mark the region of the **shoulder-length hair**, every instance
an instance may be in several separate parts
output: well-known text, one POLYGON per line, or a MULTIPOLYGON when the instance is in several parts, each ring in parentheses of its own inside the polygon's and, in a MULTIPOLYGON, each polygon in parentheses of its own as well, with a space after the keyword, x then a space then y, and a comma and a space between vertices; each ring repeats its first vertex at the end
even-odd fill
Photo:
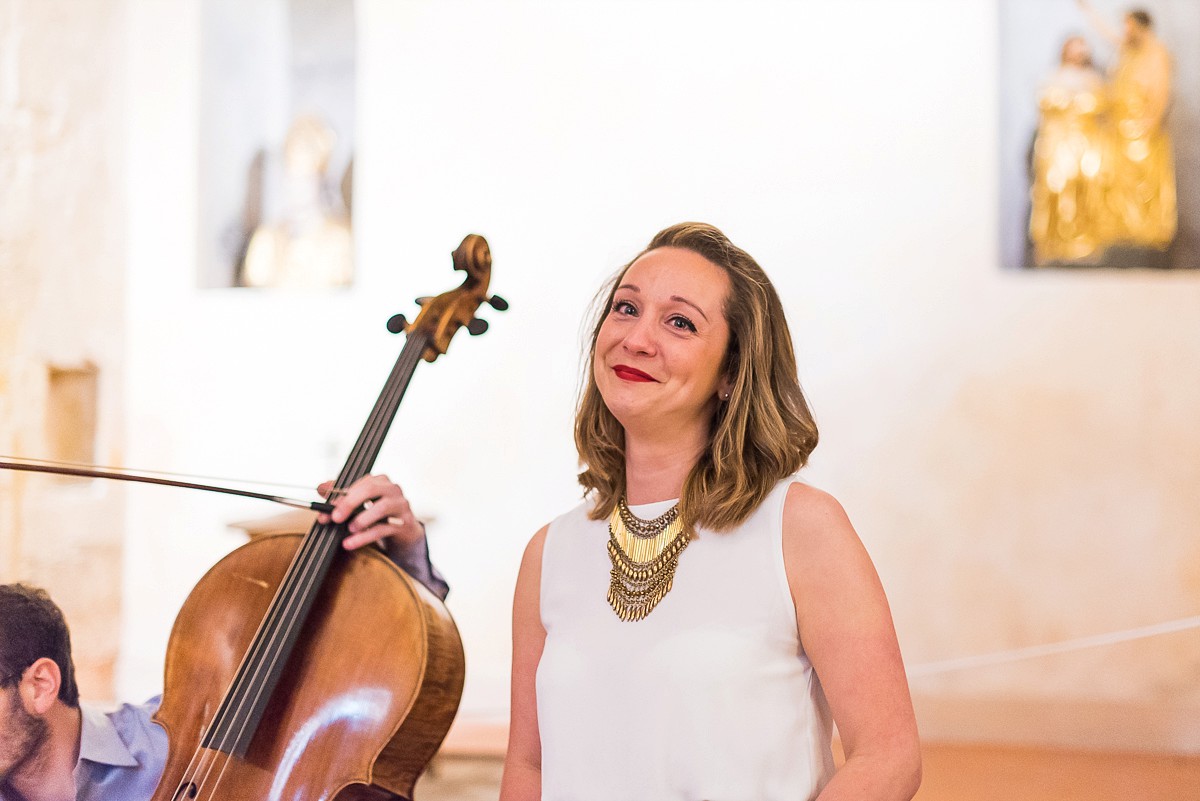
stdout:
POLYGON ((720 230, 708 224, 689 222, 668 227, 653 237, 648 246, 600 290, 589 347, 589 354, 576 414, 575 439, 582 469, 578 479, 593 502, 590 518, 603 520, 611 514, 625 490, 624 429, 604 404, 593 374, 597 336, 611 308, 615 290, 630 265, 647 252, 664 247, 684 248, 701 256, 728 273, 731 287, 723 311, 731 332, 722 372, 731 384, 730 400, 716 403, 707 446, 685 481, 679 508, 684 523, 691 531, 700 526, 719 531, 729 530, 745 520, 756 509, 778 481, 802 468, 818 442, 818 430, 798 380, 795 354, 779 296, 764 271, 748 253, 734 245, 720 230))

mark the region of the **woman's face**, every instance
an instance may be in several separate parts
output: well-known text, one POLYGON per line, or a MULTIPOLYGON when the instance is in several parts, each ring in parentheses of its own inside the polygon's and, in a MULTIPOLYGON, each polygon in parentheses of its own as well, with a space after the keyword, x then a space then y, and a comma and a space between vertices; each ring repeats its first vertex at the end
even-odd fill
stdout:
POLYGON ((730 285, 726 272, 698 254, 682 248, 666 247, 653 250, 639 257, 623 275, 597 337, 594 364, 594 378, 608 408, 627 430, 638 427, 659 434, 694 433, 698 426, 707 429, 718 394, 728 391, 728 379, 720 374, 731 333, 723 312, 730 285))

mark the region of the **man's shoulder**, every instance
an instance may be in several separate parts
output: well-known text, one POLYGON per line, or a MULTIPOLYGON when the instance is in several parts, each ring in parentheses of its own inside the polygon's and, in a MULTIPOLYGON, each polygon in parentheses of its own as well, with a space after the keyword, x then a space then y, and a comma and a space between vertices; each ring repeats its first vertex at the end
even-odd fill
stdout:
POLYGON ((140 763, 138 753, 151 750, 156 751, 165 749, 166 741, 165 731, 151 720, 159 706, 162 696, 156 696, 140 704, 124 704, 114 707, 109 707, 84 703, 82 707, 81 759, 107 764, 125 764, 120 758, 122 749, 140 763))
POLYGON ((160 697, 155 697, 142 704, 125 704, 109 709, 84 704, 79 760, 76 770, 78 801, 143 801, 152 795, 164 767, 168 748, 166 732, 151 720, 159 705, 160 697))
MULTIPOLYGON (((161 702, 161 696, 156 696, 140 704, 122 704, 106 713, 116 729, 124 735, 127 734, 134 738, 139 738, 143 735, 153 739, 161 736, 165 742, 165 733, 163 729, 152 721, 152 717, 157 710, 161 702)), ((130 739, 123 736, 127 743, 130 739)))

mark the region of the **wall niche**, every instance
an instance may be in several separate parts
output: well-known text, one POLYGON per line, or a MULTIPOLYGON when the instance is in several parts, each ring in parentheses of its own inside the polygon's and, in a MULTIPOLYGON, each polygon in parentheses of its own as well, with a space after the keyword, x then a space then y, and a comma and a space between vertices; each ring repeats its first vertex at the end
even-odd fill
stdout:
MULTIPOLYGON (((49 458, 55 461, 94 464, 96 460, 96 441, 98 414, 99 370, 94 363, 86 362, 79 365, 48 365, 45 418, 45 436, 49 458)), ((80 478, 63 476, 62 481, 87 481, 80 478)))

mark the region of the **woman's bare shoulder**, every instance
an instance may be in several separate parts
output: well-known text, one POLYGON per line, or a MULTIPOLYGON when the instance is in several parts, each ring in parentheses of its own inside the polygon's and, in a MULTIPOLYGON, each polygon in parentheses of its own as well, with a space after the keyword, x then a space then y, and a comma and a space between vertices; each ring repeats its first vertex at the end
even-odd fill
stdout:
POLYGON ((835 570, 839 573, 853 565, 855 572, 873 573, 866 551, 843 506, 832 494, 804 483, 793 483, 784 502, 783 521, 784 557, 792 574, 835 570))
POLYGON ((540 568, 541 558, 550 524, 548 523, 540 528, 530 539, 526 545, 522 560, 522 566, 523 570, 527 566, 540 568))
POLYGON ((849 519, 841 503, 830 493, 806 483, 797 481, 789 486, 784 505, 784 532, 794 536, 835 527, 849 526, 849 519))

